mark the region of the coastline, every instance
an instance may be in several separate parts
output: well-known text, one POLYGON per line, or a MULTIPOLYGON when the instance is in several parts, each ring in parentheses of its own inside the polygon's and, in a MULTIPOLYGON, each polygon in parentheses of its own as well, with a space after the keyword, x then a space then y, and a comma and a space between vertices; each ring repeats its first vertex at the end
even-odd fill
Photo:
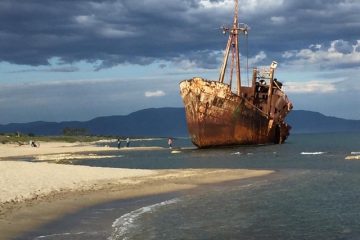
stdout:
POLYGON ((91 142, 87 143, 79 142, 72 143, 64 142, 40 142, 40 147, 32 147, 29 145, 7 144, 0 144, 0 161, 18 157, 34 156, 54 154, 63 154, 91 152, 94 153, 98 152, 102 152, 115 153, 123 151, 140 150, 155 150, 166 149, 162 147, 123 147, 119 149, 114 147, 111 147, 107 145, 101 146, 96 145, 96 142, 91 142))
MULTIPOLYGON (((45 162, 2 161, 0 163, 0 170, 2 174, 0 178, 0 187, 5 190, 0 193, 0 239, 8 239, 19 235, 65 215, 93 205, 119 199, 128 199, 195 188, 204 184, 217 183, 254 177, 258 177, 273 173, 273 171, 261 170, 231 169, 195 169, 161 170, 121 169, 56 164, 45 162)), ((19 156, 28 156, 65 153, 107 151, 103 148, 88 144, 84 148, 75 144, 51 143, 52 148, 42 146, 36 150, 36 154, 28 154, 28 150, 20 152, 19 156)), ((0 151, 0 159, 5 159, 9 157, 16 159, 17 155, 10 151, 0 151)), ((149 150, 146 148, 134 148, 131 150, 149 150)), ((109 153, 119 150, 108 148, 109 153)), ((13 146, 0 146, 1 150, 7 147, 13 148, 13 146)))

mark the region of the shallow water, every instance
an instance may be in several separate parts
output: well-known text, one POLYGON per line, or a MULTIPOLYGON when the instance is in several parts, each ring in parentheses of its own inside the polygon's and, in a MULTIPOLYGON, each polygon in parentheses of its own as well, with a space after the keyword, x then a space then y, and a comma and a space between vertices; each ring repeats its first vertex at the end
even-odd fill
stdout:
MULTIPOLYGON (((132 200, 118 201, 89 208, 43 227, 20 239, 198 239, 360 239, 360 161, 352 160, 344 160, 345 157, 360 151, 360 134, 312 134, 307 135, 293 135, 285 145, 251 146, 200 150, 194 149, 185 149, 174 155, 170 150, 142 151, 124 151, 121 158, 77 161, 79 165, 156 169, 177 168, 240 168, 277 170, 275 174, 264 177, 202 187, 195 190, 182 193, 170 194, 132 200)), ((187 140, 175 140, 177 147, 186 147, 191 146, 187 140)))

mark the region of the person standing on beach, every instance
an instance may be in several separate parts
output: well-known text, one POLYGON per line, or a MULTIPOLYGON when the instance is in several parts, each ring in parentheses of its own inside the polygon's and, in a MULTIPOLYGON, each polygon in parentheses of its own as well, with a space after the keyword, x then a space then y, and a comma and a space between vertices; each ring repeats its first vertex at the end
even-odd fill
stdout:
POLYGON ((168 138, 168 143, 169 149, 172 149, 173 139, 172 138, 168 138))
POLYGON ((117 146, 119 150, 121 146, 121 139, 119 137, 117 140, 118 145, 117 146))
POLYGON ((128 137, 127 136, 126 143, 126 147, 129 147, 130 142, 130 138, 128 137))

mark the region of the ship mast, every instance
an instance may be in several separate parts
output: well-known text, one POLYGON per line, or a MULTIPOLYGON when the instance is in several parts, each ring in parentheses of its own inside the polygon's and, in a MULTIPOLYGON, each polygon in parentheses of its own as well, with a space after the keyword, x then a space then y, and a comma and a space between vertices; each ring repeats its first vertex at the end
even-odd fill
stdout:
POLYGON ((239 35, 242 31, 246 36, 248 32, 248 26, 246 25, 240 28, 238 21, 238 0, 235 0, 234 19, 231 29, 223 27, 223 33, 229 32, 229 36, 224 55, 222 66, 220 71, 219 82, 223 83, 228 62, 230 51, 231 55, 230 78, 230 86, 231 88, 234 69, 236 69, 237 89, 237 94, 240 95, 241 93, 241 83, 240 64, 239 41, 239 35))

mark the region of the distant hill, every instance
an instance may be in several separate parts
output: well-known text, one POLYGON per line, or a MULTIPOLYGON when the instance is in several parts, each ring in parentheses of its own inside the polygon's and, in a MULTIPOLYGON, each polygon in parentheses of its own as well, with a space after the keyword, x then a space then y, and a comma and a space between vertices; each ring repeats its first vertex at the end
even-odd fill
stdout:
MULTIPOLYGON (((80 121, 56 122, 42 122, 42 121, 26 123, 13 123, 5 125, 0 125, 0 132, 6 133, 18 131, 22 133, 32 133, 38 135, 61 135, 64 128, 85 128, 90 133, 94 135, 135 136, 157 136, 161 137, 174 136, 188 136, 184 108, 151 108, 138 111, 125 116, 108 116, 95 118, 89 121, 79 122, 80 121)), ((351 132, 356 131, 360 132, 360 120, 349 120, 326 116, 317 112, 306 111, 302 110, 293 110, 287 118, 287 122, 293 127, 291 133, 309 133, 332 132, 351 132)))
POLYGON ((293 127, 292 130, 293 133, 315 133, 336 132, 360 132, 360 120, 350 120, 334 117, 326 116, 320 113, 316 112, 301 110, 295 110, 290 112, 286 119, 289 124, 293 127))
POLYGON ((108 116, 95 118, 89 121, 80 122, 78 121, 58 122, 41 122, 19 123, 13 123, 5 125, 0 125, 0 132, 7 133, 18 131, 22 133, 32 133, 36 135, 62 135, 64 128, 86 128, 90 134, 97 135, 142 136, 187 136, 187 129, 185 117, 185 113, 183 108, 151 108, 138 111, 125 116, 108 116))

